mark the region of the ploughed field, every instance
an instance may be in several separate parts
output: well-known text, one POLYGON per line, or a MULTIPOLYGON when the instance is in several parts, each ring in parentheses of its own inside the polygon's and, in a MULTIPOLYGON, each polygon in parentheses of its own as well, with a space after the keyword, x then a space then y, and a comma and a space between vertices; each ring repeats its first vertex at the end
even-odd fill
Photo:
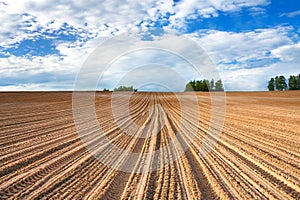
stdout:
MULTIPOLYGON (((83 106, 76 109, 82 112, 82 117, 77 122, 81 129, 79 133, 76 128, 73 115, 72 92, 0 93, 0 199, 281 199, 300 199, 300 91, 289 91, 285 92, 260 92, 226 93, 226 116, 224 126, 211 119, 211 101, 208 93, 197 93, 198 107, 189 97, 190 93, 134 93, 130 98, 128 111, 130 118, 126 117, 127 113, 115 108, 113 112, 111 106, 125 106, 124 97, 129 93, 119 93, 112 99, 111 93, 95 93, 95 113, 88 113, 90 108, 83 106), (97 124, 93 123, 93 116, 97 116, 97 124), (182 112, 182 104, 186 106, 182 112)), ((221 111, 216 110, 216 115, 222 115, 221 111)))

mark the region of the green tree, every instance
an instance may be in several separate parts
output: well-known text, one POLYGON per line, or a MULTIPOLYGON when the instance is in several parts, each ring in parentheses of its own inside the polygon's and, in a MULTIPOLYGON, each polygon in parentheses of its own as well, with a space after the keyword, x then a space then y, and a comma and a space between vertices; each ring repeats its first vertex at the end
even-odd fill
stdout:
POLYGON ((279 90, 280 86, 279 82, 279 78, 277 75, 275 78, 275 89, 278 90, 279 90))
POLYGON ((215 87, 215 91, 224 91, 223 85, 221 79, 217 81, 216 80, 215 87))
POLYGON ((272 77, 269 82, 268 85, 269 92, 270 91, 274 91, 275 89, 275 79, 272 77))
POLYGON ((291 75, 290 76, 290 77, 288 81, 289 90, 298 90, 299 88, 298 87, 297 78, 298 80, 297 76, 291 75))
POLYGON ((210 91, 214 91, 215 87, 214 79, 213 78, 210 82, 210 86, 209 87, 210 91))
POLYGON ((300 73, 296 78, 297 85, 297 89, 300 90, 300 73))
POLYGON ((118 88, 114 88, 114 91, 138 91, 132 87, 134 86, 119 86, 118 88))
POLYGON ((269 91, 276 90, 282 91, 285 90, 300 90, 300 74, 296 75, 290 75, 289 79, 287 81, 286 79, 283 75, 279 76, 277 76, 274 78, 272 77, 269 82, 268 87, 269 91), (287 83, 288 81, 288 85, 287 83))
POLYGON ((202 80, 197 80, 195 84, 195 91, 202 91, 203 87, 202 82, 202 80))
POLYGON ((186 91, 195 91, 196 89, 196 81, 194 80, 192 81, 190 81, 186 86, 185 92, 186 91))
POLYGON ((209 80, 205 80, 205 78, 202 83, 203 87, 202 85, 203 89, 202 91, 209 91, 210 84, 209 80))
POLYGON ((193 85, 194 85, 192 80, 191 82, 190 80, 190 82, 186 84, 185 91, 186 92, 191 91, 195 91, 193 85))
POLYGON ((280 91, 286 90, 287 89, 286 78, 282 75, 278 77, 277 76, 275 77, 276 89, 280 91))
POLYGON ((213 78, 211 81, 205 79, 203 80, 196 80, 190 81, 190 82, 186 84, 185 91, 219 91, 224 91, 223 85, 221 80, 219 80, 216 82, 215 83, 213 78))

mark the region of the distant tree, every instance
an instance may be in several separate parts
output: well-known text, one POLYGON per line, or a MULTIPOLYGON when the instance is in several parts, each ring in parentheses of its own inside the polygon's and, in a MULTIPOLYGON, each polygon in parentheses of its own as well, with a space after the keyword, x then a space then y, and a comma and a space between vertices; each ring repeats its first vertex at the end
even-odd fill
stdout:
POLYGON ((293 75, 290 75, 290 77, 288 81, 288 84, 289 90, 298 90, 299 89, 298 86, 298 82, 297 84, 298 80, 297 82, 298 77, 293 75))
POLYGON ((296 78, 297 85, 297 89, 300 90, 300 73, 296 78))
POLYGON ((223 85, 221 79, 217 81, 216 80, 215 87, 215 91, 224 91, 223 85))
POLYGON ((195 80, 191 81, 190 80, 190 84, 193 89, 194 92, 196 89, 196 84, 195 80))
POLYGON ((283 90, 287 90, 288 88, 288 86, 286 82, 286 78, 284 76, 280 76, 279 78, 282 85, 283 90))
POLYGON ((202 84, 202 80, 197 80, 195 83, 195 91, 202 91, 203 89, 202 84))
POLYGON ((134 86, 119 86, 118 88, 114 88, 114 91, 134 91, 137 90, 132 87, 134 86))
POLYGON ((204 78, 202 85, 203 83, 203 91, 209 91, 210 89, 209 90, 210 86, 210 81, 209 80, 205 80, 204 78))
POLYGON ((278 77, 277 78, 277 83, 276 80, 276 76, 275 79, 276 85, 276 89, 280 91, 286 90, 287 88, 286 78, 282 75, 278 77))
POLYGON ((270 91, 274 91, 275 89, 275 79, 272 77, 269 82, 268 85, 269 92, 270 91))
POLYGON ((297 75, 290 75, 290 76, 287 82, 286 78, 283 75, 279 76, 274 77, 276 78, 271 78, 268 85, 268 88, 270 91, 275 90, 283 91, 284 90, 300 90, 300 74, 297 75))
POLYGON ((186 92, 191 91, 195 91, 191 80, 190 82, 186 84, 185 91, 186 92))
POLYGON ((109 92, 109 89, 104 88, 103 91, 104 92, 109 92))
POLYGON ((279 90, 280 86, 279 82, 279 78, 277 75, 275 78, 275 89, 278 90, 279 90))
POLYGON ((209 87, 210 91, 214 91, 215 87, 214 79, 213 78, 210 82, 210 86, 209 87))
POLYGON ((205 79, 203 80, 194 80, 187 83, 185 87, 185 91, 219 91, 224 91, 223 85, 221 80, 219 80, 216 82, 215 83, 213 78, 211 81, 205 79))

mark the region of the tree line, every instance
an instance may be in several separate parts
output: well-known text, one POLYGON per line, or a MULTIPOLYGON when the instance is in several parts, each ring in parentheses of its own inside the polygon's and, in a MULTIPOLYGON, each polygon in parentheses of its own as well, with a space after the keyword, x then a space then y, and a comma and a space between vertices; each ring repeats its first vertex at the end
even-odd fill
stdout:
POLYGON ((268 86, 269 91, 273 91, 278 90, 278 91, 289 90, 300 90, 300 74, 298 75, 290 75, 289 79, 287 80, 283 75, 279 76, 273 77, 269 80, 268 84, 267 88, 268 86))
POLYGON ((119 86, 118 88, 114 88, 114 91, 132 91, 137 92, 137 88, 136 90, 133 86, 119 86))
POLYGON ((185 89, 186 92, 191 91, 224 91, 223 84, 221 80, 219 80, 215 82, 213 78, 211 81, 205 79, 203 80, 193 80, 187 83, 185 89))

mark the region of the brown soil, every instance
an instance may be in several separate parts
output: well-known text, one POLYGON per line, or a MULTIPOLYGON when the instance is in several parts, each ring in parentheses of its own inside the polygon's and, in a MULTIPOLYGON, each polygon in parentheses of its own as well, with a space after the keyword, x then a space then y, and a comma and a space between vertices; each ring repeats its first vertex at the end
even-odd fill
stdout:
MULTIPOLYGON (((95 152, 102 152, 100 160, 86 148, 76 130, 72 110, 72 92, 4 92, 0 94, 0 199, 300 199, 300 91, 288 91, 284 92, 226 92, 226 113, 225 124, 219 137, 212 131, 207 131, 211 125, 211 102, 208 93, 197 93, 198 107, 189 101, 189 93, 134 93, 130 100, 130 121, 123 112, 113 116, 111 109, 111 93, 97 93, 95 104, 99 127, 91 126, 91 119, 85 117, 81 122, 86 129, 83 134, 90 139, 89 149, 95 152), (121 149, 142 155, 157 150, 162 150, 156 158, 141 156, 134 159, 113 151, 107 151, 100 136, 95 135, 96 128, 100 128, 108 139, 115 145, 121 149), (126 165, 131 167, 132 172, 125 172, 114 169, 102 162, 101 159, 108 159, 119 168, 126 165), (182 103, 187 105, 186 115, 182 116, 180 104, 176 96, 184 96, 182 103), (126 125, 131 134, 126 134, 118 127, 121 123, 126 125), (180 132, 181 121, 190 122, 189 128, 185 128, 180 132), (147 170, 159 168, 149 173, 139 173, 141 169, 147 170), (184 154, 180 154, 186 144, 190 145, 184 154), (175 149, 169 148, 170 141, 174 141, 175 149), (175 162, 167 162, 173 157, 179 157, 175 162), (207 155, 203 155, 203 150, 212 149, 207 155), (195 115, 194 109, 199 109, 201 115, 195 115)), ((121 107, 124 103, 122 97, 115 101, 121 107)), ((82 108, 83 114, 86 109, 82 108)))

